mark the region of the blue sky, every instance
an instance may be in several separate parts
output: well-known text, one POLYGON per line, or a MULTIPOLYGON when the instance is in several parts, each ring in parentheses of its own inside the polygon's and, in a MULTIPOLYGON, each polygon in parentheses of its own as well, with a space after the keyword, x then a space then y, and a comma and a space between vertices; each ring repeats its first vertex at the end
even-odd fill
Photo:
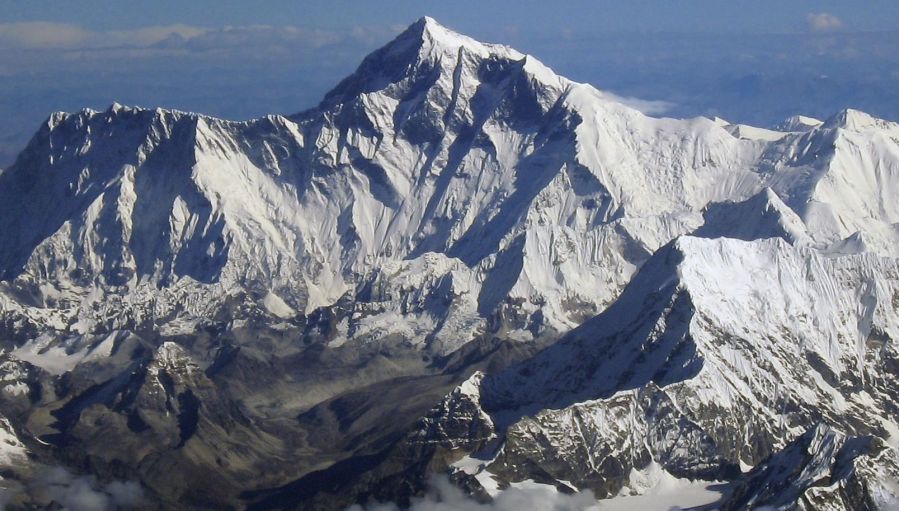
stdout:
POLYGON ((49 111, 104 107, 113 102, 194 110, 239 120, 272 112, 289 113, 311 107, 369 52, 391 39, 397 32, 424 14, 478 39, 509 44, 534 55, 560 73, 621 95, 653 100, 656 116, 720 115, 731 120, 766 125, 798 112, 823 117, 845 107, 861 108, 881 117, 899 120, 899 3, 893 0, 789 1, 660 0, 547 2, 527 0, 512 2, 459 0, 452 2, 418 1, 272 1, 244 2, 215 0, 138 2, 118 1, 0 1, 0 166, 7 165, 49 111))
POLYGON ((99 0, 87 1, 15 1, 3 0, 3 17, 7 22, 40 20, 73 23, 92 29, 127 28, 182 23, 206 26, 257 24, 289 24, 310 28, 343 29, 357 25, 384 24, 407 24, 418 17, 427 14, 463 29, 487 33, 509 26, 524 30, 544 30, 548 32, 564 29, 606 31, 719 31, 782 32, 803 29, 807 13, 826 12, 839 18, 856 30, 899 30, 899 4, 891 0, 779 0, 732 1, 710 0, 580 0, 553 2, 530 0, 505 1, 477 0, 436 1, 406 0, 387 2, 352 0, 259 1, 253 2, 226 0, 159 0, 148 2, 99 0))

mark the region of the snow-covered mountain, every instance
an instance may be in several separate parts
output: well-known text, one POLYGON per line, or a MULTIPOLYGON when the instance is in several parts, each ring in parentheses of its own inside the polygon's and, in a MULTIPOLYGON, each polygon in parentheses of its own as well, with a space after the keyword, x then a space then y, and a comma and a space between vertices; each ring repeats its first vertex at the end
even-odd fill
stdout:
POLYGON ((504 46, 479 43, 424 17, 367 59, 312 110, 239 123, 190 113, 123 107, 51 115, 13 165, 0 174, 0 335, 3 407, 12 437, 42 457, 47 444, 103 477, 134 477, 167 506, 223 507, 240 498, 255 505, 349 505, 355 497, 406 498, 436 470, 452 472, 473 493, 527 480, 592 490, 602 497, 637 490, 631 481, 654 466, 681 478, 738 479, 756 499, 773 499, 740 470, 778 460, 782 449, 823 421, 842 435, 872 435, 892 450, 899 432, 896 339, 899 323, 899 125, 849 109, 823 121, 795 116, 774 131, 702 118, 686 120, 649 118, 594 87, 561 78, 533 57, 504 46), (323 477, 346 488, 340 500, 317 491, 323 477), (202 486, 184 474, 214 472, 202 486))
POLYGON ((818 425, 796 439, 782 451, 748 473, 745 479, 738 484, 719 508, 726 509, 760 508, 814 510, 865 509, 889 509, 896 506, 896 491, 894 479, 897 468, 896 450, 885 447, 879 439, 870 437, 848 437, 826 426, 818 425))
POLYGON ((652 256, 614 305, 535 357, 481 381, 476 396, 495 424, 502 424, 503 445, 485 470, 508 482, 529 478, 536 471, 553 482, 569 481, 579 488, 589 487, 601 495, 615 495, 627 486, 631 471, 641 471, 654 461, 675 476, 716 480, 732 478, 741 468, 755 466, 821 420, 853 435, 871 435, 894 443, 898 428, 894 379, 899 355, 892 341, 899 332, 899 314, 895 300, 899 293, 899 266, 896 261, 867 254, 834 258, 790 246, 779 239, 747 242, 722 238, 711 240, 683 237, 652 256))
POLYGON ((640 264, 662 244, 701 225, 700 211, 711 202, 747 199, 768 185, 804 220, 817 244, 829 245, 855 235, 880 252, 893 253, 899 213, 892 198, 897 179, 896 126, 849 110, 806 132, 787 134, 775 142, 740 139, 705 118, 686 121, 650 118, 617 103, 593 87, 560 78, 535 59, 505 47, 478 43, 425 18, 369 57, 313 111, 238 123, 178 112, 121 107, 51 116, 13 167, 2 175, 0 222, 5 234, 0 265, 11 295, 26 295, 21 315, 61 331, 103 332, 132 320, 175 331, 189 331, 235 293, 246 294, 248 304, 280 318, 305 314, 347 298, 356 304, 344 327, 350 337, 410 332, 448 353, 472 338, 459 332, 511 328, 528 337, 547 328, 562 332, 608 305, 640 264), (445 281, 452 305, 411 314, 391 300, 368 301, 367 287, 385 265, 424 258, 446 258, 424 293, 447 293, 433 287, 445 281), (176 303, 188 313, 172 314, 176 303))

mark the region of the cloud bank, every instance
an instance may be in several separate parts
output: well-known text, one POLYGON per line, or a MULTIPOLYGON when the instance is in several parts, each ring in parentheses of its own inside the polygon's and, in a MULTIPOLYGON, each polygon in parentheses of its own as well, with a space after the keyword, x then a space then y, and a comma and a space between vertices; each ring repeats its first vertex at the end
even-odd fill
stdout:
POLYGON ((205 51, 246 45, 271 44, 276 43, 301 44, 307 47, 318 48, 348 40, 353 40, 366 43, 379 40, 395 32, 397 27, 383 27, 377 28, 355 27, 342 31, 334 31, 302 28, 292 25, 256 25, 207 27, 179 24, 139 27, 133 29, 96 31, 74 24, 39 21, 28 22, 0 23, 0 48, 30 50, 88 51, 124 49, 141 49, 167 51, 178 49, 192 51, 205 51))
POLYGON ((62 467, 51 467, 45 469, 24 487, 19 484, 0 487, 0 511, 24 494, 27 500, 41 506, 59 508, 68 511, 109 511, 139 507, 144 501, 143 490, 139 484, 132 482, 114 481, 106 485, 99 483, 94 476, 77 476, 62 467))
MULTIPOLYGON (((431 488, 423 498, 413 499, 409 511, 579 511, 599 509, 595 497, 589 493, 578 493, 570 495, 559 493, 549 486, 537 485, 520 488, 513 488, 503 491, 490 503, 481 503, 474 500, 452 484, 445 478, 438 477, 433 480, 431 488)), ((351 507, 346 511, 400 511, 400 507, 392 503, 381 503, 365 507, 357 505, 351 507)))
POLYGON ((819 13, 809 13, 806 19, 809 29, 816 32, 824 32, 837 30, 843 27, 843 21, 837 16, 824 12, 819 13))
POLYGON ((674 108, 676 104, 672 102, 663 100, 647 100, 634 97, 617 95, 606 91, 602 93, 610 100, 620 103, 637 110, 646 115, 653 116, 657 116, 665 114, 674 108))

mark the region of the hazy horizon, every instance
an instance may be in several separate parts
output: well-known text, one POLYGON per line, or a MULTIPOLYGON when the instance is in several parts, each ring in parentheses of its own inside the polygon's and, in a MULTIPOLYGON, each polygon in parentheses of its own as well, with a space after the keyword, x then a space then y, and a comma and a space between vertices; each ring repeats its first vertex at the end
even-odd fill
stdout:
POLYGON ((361 2, 268 2, 257 8, 234 2, 157 2, 152 6, 121 6, 113 2, 3 2, 0 23, 0 112, 5 121, 0 132, 0 167, 7 166, 50 112, 105 107, 112 103, 180 109, 240 120, 272 113, 292 113, 314 106, 323 95, 370 53, 424 14, 451 28, 484 41, 504 43, 533 55, 560 74, 625 97, 640 98, 650 114, 677 117, 720 116, 732 121, 768 126, 796 113, 823 118, 850 106, 890 120, 899 118, 899 4, 875 3, 860 9, 853 2, 721 3, 704 0, 687 3, 648 1, 620 5, 614 2, 569 2, 564 9, 527 1, 513 11, 498 2, 461 2, 450 7, 434 2, 394 2, 387 8, 361 2))

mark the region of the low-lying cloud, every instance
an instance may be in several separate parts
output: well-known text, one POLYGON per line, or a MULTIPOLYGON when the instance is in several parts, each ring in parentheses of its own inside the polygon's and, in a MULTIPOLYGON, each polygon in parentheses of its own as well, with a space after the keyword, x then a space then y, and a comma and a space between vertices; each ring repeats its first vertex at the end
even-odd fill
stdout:
POLYGON ((91 30, 75 24, 40 21, 27 22, 0 23, 0 48, 39 50, 89 51, 121 49, 154 49, 160 51, 178 49, 190 51, 207 51, 213 49, 229 48, 250 44, 254 45, 280 43, 301 44, 315 49, 348 40, 366 42, 378 40, 397 31, 397 27, 364 28, 356 27, 342 31, 334 31, 303 28, 291 25, 257 25, 206 27, 181 24, 149 26, 125 30, 91 30))
POLYGON ((649 100, 633 97, 625 96, 621 96, 608 92, 602 92, 605 96, 613 101, 620 103, 637 110, 646 115, 655 116, 662 115, 673 109, 676 105, 675 103, 663 100, 649 100))
POLYGON ((131 30, 93 31, 74 24, 39 21, 0 24, 0 46, 11 48, 26 49, 96 49, 122 46, 137 47, 154 45, 171 37, 179 37, 186 39, 197 37, 205 33, 206 29, 185 25, 155 26, 144 27, 131 30))
POLYGON ((819 13, 809 13, 806 18, 809 29, 816 32, 820 32, 833 31, 842 28, 843 24, 842 20, 838 17, 829 13, 823 12, 819 13))
MULTIPOLYGON (((579 511, 598 509, 595 497, 590 492, 571 494, 571 495, 560 493, 548 486, 530 486, 522 488, 511 488, 500 493, 490 503, 482 503, 475 500, 450 483, 446 478, 435 478, 429 491, 423 498, 413 499, 409 511, 579 511)), ((380 503, 363 507, 356 504, 346 511, 400 511, 400 507, 393 503, 380 503)))
POLYGON ((130 509, 140 506, 144 501, 143 491, 140 485, 134 482, 115 481, 103 485, 93 476, 77 476, 62 467, 51 467, 43 470, 24 486, 18 484, 0 489, 0 509, 20 498, 41 506, 54 506, 69 511, 110 511, 120 509, 130 509))

